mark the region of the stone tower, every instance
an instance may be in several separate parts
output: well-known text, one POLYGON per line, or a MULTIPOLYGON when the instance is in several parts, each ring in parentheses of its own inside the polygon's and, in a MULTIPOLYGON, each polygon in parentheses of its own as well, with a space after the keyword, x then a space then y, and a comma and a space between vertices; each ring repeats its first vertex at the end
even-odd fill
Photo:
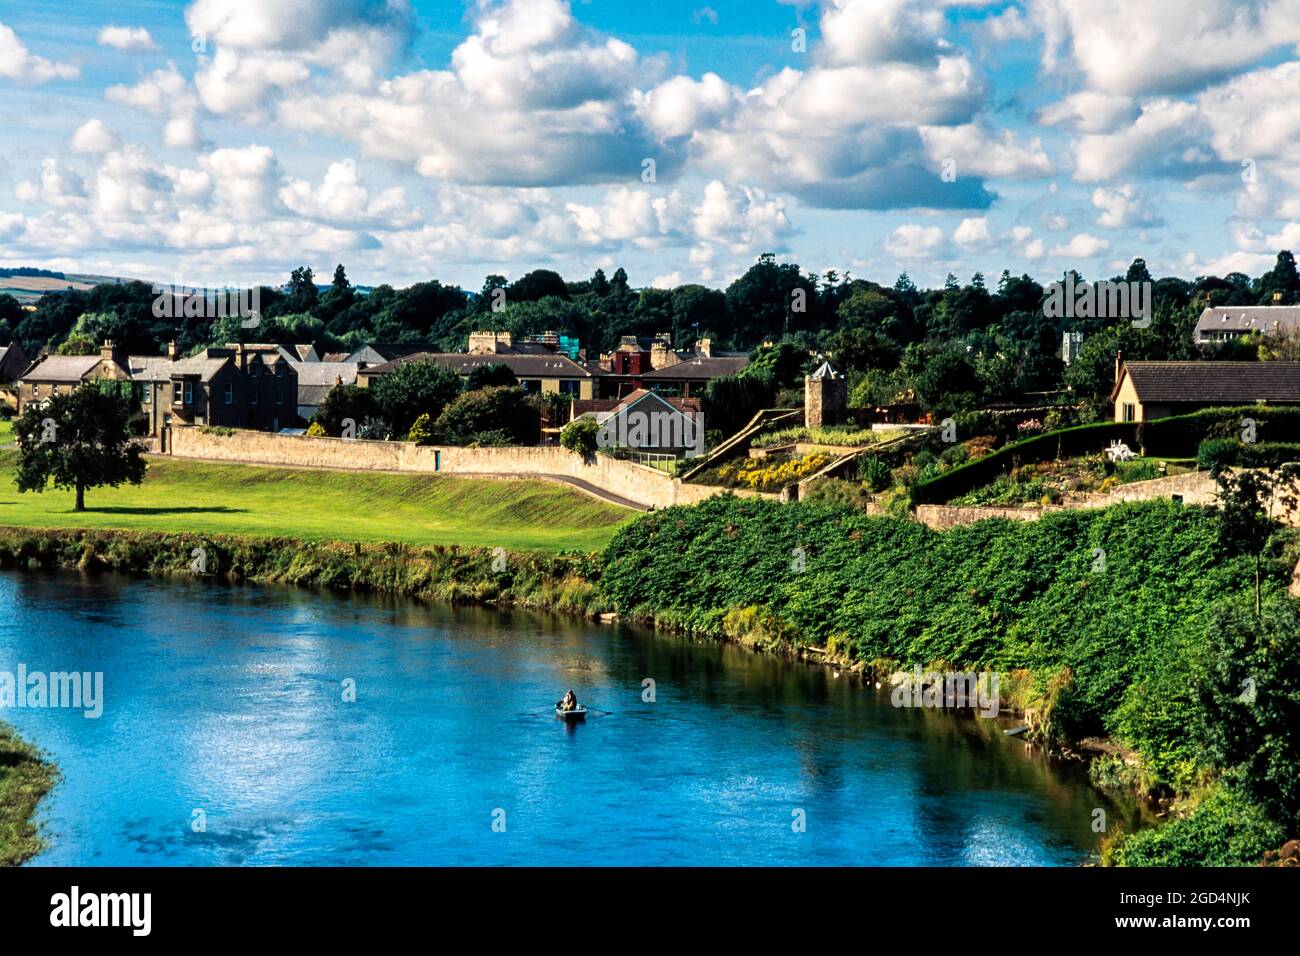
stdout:
POLYGON ((828 362, 824 362, 817 370, 805 377, 805 425, 810 428, 841 424, 844 420, 847 404, 847 380, 838 374, 828 362))

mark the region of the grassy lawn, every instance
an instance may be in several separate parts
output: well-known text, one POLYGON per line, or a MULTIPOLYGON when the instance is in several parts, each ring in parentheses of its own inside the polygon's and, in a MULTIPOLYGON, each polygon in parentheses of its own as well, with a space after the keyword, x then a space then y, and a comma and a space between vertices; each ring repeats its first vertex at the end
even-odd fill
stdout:
POLYGON ((13 482, 17 452, 0 452, 0 525, 33 527, 92 528, 265 535, 312 539, 399 541, 417 545, 455 545, 523 550, 601 549, 617 528, 634 514, 554 483, 354 472, 321 471, 152 459, 143 485, 87 490, 85 513, 73 512, 73 492, 51 489, 42 494, 18 493, 13 482))
POLYGON ((9 419, 0 419, 0 445, 12 444, 13 440, 13 422, 9 419))

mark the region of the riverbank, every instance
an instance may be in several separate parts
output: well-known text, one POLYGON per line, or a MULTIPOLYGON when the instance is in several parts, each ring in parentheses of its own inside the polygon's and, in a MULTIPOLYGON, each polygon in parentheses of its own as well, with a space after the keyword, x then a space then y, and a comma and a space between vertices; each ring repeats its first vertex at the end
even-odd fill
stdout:
POLYGON ((0 866, 15 866, 21 864, 41 851, 46 846, 35 821, 37 805, 54 786, 58 775, 57 769, 33 746, 21 738, 6 724, 0 722, 0 866))
MULTIPOLYGON (((1229 815, 1242 805, 1241 794, 1206 790, 1206 780, 1216 778, 1188 737, 1200 636, 1212 630, 1212 611, 1225 599, 1237 601, 1249 576, 1218 551, 1207 513, 1160 503, 1047 518, 1033 525, 1001 521, 939 533, 912 522, 864 517, 830 510, 722 498, 691 508, 658 512, 624 528, 603 554, 542 554, 471 548, 100 530, 0 528, 0 567, 59 568, 272 583, 393 594, 440 602, 523 607, 596 619, 615 613, 622 619, 829 666, 874 683, 919 662, 929 671, 991 670, 1003 675, 1000 707, 1023 713, 1035 736, 1088 759, 1083 741, 1093 739, 1092 777, 1099 787, 1162 799, 1173 823, 1155 829, 1181 842, 1167 850, 1152 836, 1107 842, 1108 860, 1149 864, 1199 858, 1230 866, 1251 863, 1283 834, 1269 819, 1229 815), (1213 855, 1210 846, 1225 825, 1233 836, 1233 856, 1213 855)), ((1282 591, 1281 565, 1268 574, 1269 592, 1282 591)))
POLYGON ((14 491, 17 451, 0 451, 0 512, 0 525, 33 528, 91 528, 168 533, 178 527, 202 534, 276 537, 312 541, 399 542, 414 546, 450 545, 535 551, 599 550, 634 513, 564 485, 535 479, 510 480, 427 474, 394 474, 215 463, 151 457, 144 481, 140 486, 98 487, 89 492, 85 512, 73 511, 73 492, 51 488, 40 494, 14 491))

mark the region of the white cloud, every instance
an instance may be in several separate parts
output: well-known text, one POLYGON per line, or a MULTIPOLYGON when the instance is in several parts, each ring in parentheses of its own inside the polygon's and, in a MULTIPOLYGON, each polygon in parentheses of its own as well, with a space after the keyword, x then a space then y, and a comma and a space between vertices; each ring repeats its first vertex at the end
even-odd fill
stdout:
POLYGON ((884 241, 883 245, 886 252, 897 259, 932 259, 946 254, 948 250, 947 240, 942 229, 937 226, 922 226, 918 224, 906 223, 896 228, 884 241))
POLYGON ((54 80, 73 80, 80 75, 79 69, 73 64, 57 62, 30 53, 26 47, 11 28, 0 22, 0 79, 8 79, 24 84, 39 84, 54 80))
POLYGON ((1100 187, 1093 191, 1091 199, 1093 206, 1101 211, 1096 223, 1104 228, 1121 229, 1133 227, 1143 228, 1161 225, 1163 221, 1153 210, 1146 195, 1132 183, 1113 188, 1100 187))
POLYGON ((74 153, 85 154, 99 154, 108 152, 120 146, 120 137, 110 129, 99 119, 91 119, 76 130, 69 143, 69 147, 74 153))
POLYGON ((409 226, 419 219, 419 211, 409 208, 403 187, 392 187, 373 196, 362 180, 353 159, 330 164, 320 187, 313 188, 311 184, 302 180, 292 180, 279 190, 279 198, 288 208, 305 217, 342 226, 398 228, 409 226))
POLYGON ((1052 257, 1061 257, 1073 259, 1090 259, 1106 251, 1110 245, 1108 240, 1095 237, 1085 233, 1080 233, 1072 237, 1068 243, 1054 247, 1051 251, 1052 257))
POLYGON ((109 25, 102 28, 97 37, 97 42, 101 45, 111 47, 126 52, 154 52, 159 49, 147 28, 141 27, 121 27, 109 25))
POLYGON ((1060 126, 1082 133, 1108 133, 1136 118, 1138 112, 1137 105, 1132 98, 1091 91, 1083 91, 1063 98, 1040 111, 1038 121, 1045 125, 1060 126))
POLYGON ((144 76, 134 85, 113 85, 104 92, 107 101, 132 107, 153 115, 167 118, 164 128, 164 141, 167 146, 193 148, 199 144, 200 136, 197 120, 198 99, 186 78, 181 75, 174 62, 169 61, 165 68, 157 69, 144 76))
POLYGON ((1274 50, 1300 42, 1300 4, 1295 0, 1201 0, 1192 6, 1185 0, 1144 0, 1139 10, 1124 0, 1033 0, 1031 9, 1045 36, 1043 63, 1048 70, 1062 70, 1066 64, 1082 73, 1090 89, 1120 95, 1182 93, 1246 68, 1274 50))

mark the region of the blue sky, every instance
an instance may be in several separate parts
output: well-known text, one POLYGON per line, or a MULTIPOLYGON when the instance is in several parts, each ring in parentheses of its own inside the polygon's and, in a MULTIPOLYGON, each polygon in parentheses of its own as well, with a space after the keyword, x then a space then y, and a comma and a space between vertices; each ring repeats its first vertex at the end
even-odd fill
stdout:
POLYGON ((488 272, 513 276, 542 265, 574 278, 624 265, 634 284, 727 283, 764 251, 804 266, 890 282, 903 269, 924 284, 1006 268, 1048 279, 1071 267, 1092 278, 1116 273, 1141 254, 1157 274, 1258 273, 1300 237, 1300 97, 1300 0, 1151 0, 1139 10, 1115 0, 907 0, 576 2, 557 0, 195 0, 191 3, 119 1, 0 5, 0 262, 190 282, 268 282, 305 263, 326 274, 341 260, 360 284, 439 278, 476 288, 488 272))

